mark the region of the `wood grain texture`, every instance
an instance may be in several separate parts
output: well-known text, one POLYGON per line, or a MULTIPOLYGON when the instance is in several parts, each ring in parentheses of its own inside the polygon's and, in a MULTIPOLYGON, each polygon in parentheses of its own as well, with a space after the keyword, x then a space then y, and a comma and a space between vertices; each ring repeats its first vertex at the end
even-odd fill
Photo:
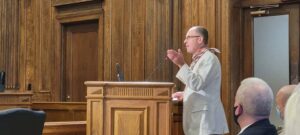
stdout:
POLYGON ((32 102, 31 107, 32 109, 41 110, 45 111, 47 115, 46 120, 46 122, 53 122, 72 121, 86 121, 86 103, 82 102, 32 102))
POLYGON ((64 73, 63 82, 63 91, 66 93, 63 95, 63 101, 84 102, 86 101, 86 91, 84 91, 85 87, 84 85, 84 81, 89 80, 98 80, 98 52, 99 48, 98 41, 98 21, 92 21, 90 22, 86 22, 74 24, 70 24, 64 25, 64 37, 65 41, 63 44, 63 58, 64 64, 63 62, 64 70, 63 68, 64 73))
POLYGON ((150 135, 154 134, 161 135, 172 135, 171 126, 172 119, 171 115, 172 109, 170 97, 174 84, 170 83, 152 82, 153 83, 141 82, 109 82, 95 81, 91 82, 85 82, 87 89, 87 135, 104 135, 108 134, 125 135, 150 135), (160 94, 162 93, 168 93, 166 94, 160 94))
MULTIPOLYGON (((101 4, 96 1, 78 1, 64 1, 60 1, 61 3, 57 5, 55 0, 50 1, 44 0, 33 0, 29 1, 21 1, 21 37, 20 54, 22 59, 20 62, 20 75, 21 86, 22 90, 26 90, 30 83, 32 90, 36 92, 38 96, 34 96, 34 101, 60 101, 62 88, 63 83, 61 77, 64 73, 61 67, 62 62, 62 51, 61 44, 64 40, 61 32, 64 28, 64 24, 86 21, 87 20, 98 20, 99 24, 98 29, 99 36, 98 40, 99 50, 99 59, 98 68, 103 69, 98 71, 98 80, 117 80, 115 68, 115 63, 120 63, 122 69, 125 75, 125 80, 140 81, 146 80, 149 81, 172 81, 174 78, 171 68, 177 69, 169 62, 165 61, 165 53, 168 48, 178 48, 178 42, 171 44, 175 41, 182 40, 181 38, 172 39, 172 35, 181 35, 180 33, 173 33, 171 28, 175 28, 177 32, 182 30, 176 26, 180 26, 180 21, 172 21, 173 15, 179 20, 181 16, 173 14, 173 11, 179 12, 173 8, 173 1, 169 0, 165 1, 158 0, 152 1, 125 0, 121 1, 112 0, 102 1, 101 4), (177 25, 173 27, 173 23, 177 25)), ((177 7, 181 8, 180 3, 177 1, 177 7)))
POLYGON ((51 0, 54 2, 52 2, 54 6, 61 6, 73 4, 84 3, 82 2, 96 1, 94 0, 51 0))
POLYGON ((49 96, 52 90, 53 81, 52 80, 54 71, 48 69, 55 69, 54 63, 52 64, 55 60, 54 54, 53 48, 54 50, 52 34, 53 25, 51 20, 52 12, 51 5, 51 1, 43 0, 37 1, 34 0, 30 1, 20 1, 20 21, 20 33, 21 37, 20 46, 20 59, 21 57, 20 66, 20 71, 21 75, 20 80, 20 91, 24 91, 30 89, 38 94, 33 96, 33 100, 42 100, 47 101, 51 100, 49 96))
POLYGON ((43 130, 43 135, 86 135, 86 121, 64 121, 60 122, 45 122, 43 130))
POLYGON ((104 38, 106 53, 104 57, 107 64, 105 66, 105 80, 116 80, 115 63, 120 63, 125 75, 125 80, 139 81, 148 80, 152 80, 171 81, 169 69, 170 64, 165 62, 164 60, 166 49, 171 47, 171 17, 171 4, 170 0, 162 1, 157 0, 153 1, 127 0, 108 0, 104 2, 104 12, 106 13, 105 32, 105 38, 104 38))
POLYGON ((8 89, 19 89, 20 85, 19 76, 20 78, 20 59, 19 55, 20 47, 20 31, 19 26, 20 20, 19 18, 20 14, 19 6, 20 4, 18 0, 14 0, 8 1, 4 0, 0 0, 0 16, 1 20, 0 25, 0 71, 5 71, 6 73, 5 88, 8 89))
POLYGON ((34 95, 30 92, 13 92, 5 91, 7 92, 0 93, 0 110, 4 109, 20 107, 26 108, 30 108, 31 107, 32 99, 32 95, 34 95))
MULTIPOLYGON (((62 67, 62 48, 63 34, 61 33, 65 24, 82 22, 89 20, 98 20, 98 72, 94 72, 98 75, 98 80, 113 81, 117 81, 116 74, 115 64, 119 62, 125 75, 125 80, 130 81, 167 81, 176 83, 176 90, 183 90, 184 86, 174 77, 179 69, 169 61, 164 60, 166 50, 170 48, 176 49, 181 48, 188 63, 191 61, 191 55, 187 54, 183 42, 186 32, 191 26, 200 25, 207 27, 209 34, 209 47, 215 47, 221 50, 221 54, 217 54, 222 64, 222 100, 229 123, 234 127, 231 116, 235 91, 240 81, 241 75, 244 71, 239 68, 243 66, 244 61, 239 61, 241 55, 243 55, 240 38, 243 36, 239 30, 243 28, 240 23, 241 12, 240 5, 259 4, 265 2, 261 0, 248 0, 244 1, 238 0, 105 0, 101 1, 97 0, 20 0, 7 1, 3 0, 0 2, 15 3, 19 3, 14 8, 19 7, 19 12, 11 11, 15 14, 19 13, 19 17, 20 21, 18 27, 1 27, 0 35, 3 36, 3 31, 19 31, 19 40, 0 38, 0 44, 6 44, 6 42, 19 42, 19 48, 17 52, 10 54, 19 56, 19 67, 10 68, 20 73, 13 75, 12 80, 19 81, 19 91, 26 91, 30 83, 32 86, 33 96, 32 101, 61 101, 61 95, 63 82, 60 75, 64 74, 62 67)), ((8 48, 1 45, 0 52, 7 51, 8 48)), ((9 62, 13 61, 17 62, 17 59, 7 59, 9 62)), ((2 13, 9 12, 0 7, 2 13)), ((0 26, 4 25, 4 21, 0 21, 0 26)), ((18 25, 12 23, 9 25, 18 25)), ((179 132, 183 132, 181 128, 179 132)))

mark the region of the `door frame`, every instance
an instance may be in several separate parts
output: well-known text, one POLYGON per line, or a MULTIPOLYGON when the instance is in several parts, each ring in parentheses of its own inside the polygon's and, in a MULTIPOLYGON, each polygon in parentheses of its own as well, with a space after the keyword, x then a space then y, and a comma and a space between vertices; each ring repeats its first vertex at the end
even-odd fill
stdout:
MULTIPOLYGON (((299 19, 299 4, 280 4, 279 7, 274 8, 270 8, 264 9, 269 14, 263 14, 259 16, 264 16, 285 15, 289 15, 289 70, 290 72, 289 79, 290 84, 297 84, 299 81, 299 24, 297 24, 299 19), (291 27, 292 26, 297 26, 297 28, 291 27)), ((251 15, 251 12, 259 10, 260 6, 256 8, 244 8, 242 13, 244 17, 242 19, 242 37, 241 56, 242 58, 240 64, 241 62, 241 79, 254 76, 253 65, 253 22, 255 16, 251 15)))
MULTIPOLYGON (((66 24, 79 22, 92 21, 90 20, 98 21, 98 58, 98 65, 99 69, 98 76, 98 80, 103 80, 104 62, 104 12, 102 8, 98 8, 100 9, 90 9, 91 11, 90 12, 86 12, 82 11, 73 12, 67 15, 62 13, 60 14, 59 12, 55 12, 54 27, 55 49, 55 58, 56 60, 54 64, 55 64, 56 69, 54 69, 54 75, 55 73, 53 80, 53 89, 51 95, 52 101, 64 101, 64 97, 63 83, 64 79, 63 77, 64 73, 63 68, 63 58, 62 60, 63 54, 63 43, 66 41, 63 41, 64 25, 66 24)), ((53 11, 57 10, 56 6, 55 8, 54 6, 53 11)))

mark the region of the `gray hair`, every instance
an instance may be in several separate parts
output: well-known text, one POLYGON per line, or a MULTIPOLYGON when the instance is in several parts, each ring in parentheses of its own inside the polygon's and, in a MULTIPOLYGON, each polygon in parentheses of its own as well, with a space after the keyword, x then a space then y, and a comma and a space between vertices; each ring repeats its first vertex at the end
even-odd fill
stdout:
POLYGON ((201 26, 193 26, 192 28, 199 34, 203 37, 204 44, 207 45, 208 43, 208 33, 207 29, 201 26))
POLYGON ((237 94, 237 101, 242 105, 244 112, 250 115, 255 116, 269 116, 270 114, 273 102, 273 94, 272 90, 268 84, 264 81, 262 79, 251 77, 253 78, 247 78, 242 81, 240 87, 239 86, 236 96, 237 94))

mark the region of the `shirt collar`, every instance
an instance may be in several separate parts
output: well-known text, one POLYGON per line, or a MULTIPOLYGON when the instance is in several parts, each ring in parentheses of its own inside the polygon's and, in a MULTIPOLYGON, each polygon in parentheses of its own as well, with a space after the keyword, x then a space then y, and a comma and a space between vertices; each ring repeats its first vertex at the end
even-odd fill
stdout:
POLYGON ((251 125, 254 123, 250 124, 241 129, 239 133, 236 135, 241 135, 239 134, 243 133, 244 129, 245 131, 246 129, 247 128, 251 125))
POLYGON ((203 48, 199 51, 193 54, 192 59, 193 61, 198 59, 199 58, 207 51, 207 47, 203 48))

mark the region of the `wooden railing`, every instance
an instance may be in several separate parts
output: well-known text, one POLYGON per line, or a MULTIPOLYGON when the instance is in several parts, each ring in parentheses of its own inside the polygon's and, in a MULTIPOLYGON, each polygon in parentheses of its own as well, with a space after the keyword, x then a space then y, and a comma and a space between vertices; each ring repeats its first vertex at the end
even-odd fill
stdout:
POLYGON ((46 122, 44 126, 43 133, 43 135, 85 135, 86 133, 86 121, 64 121, 60 122, 46 122))
POLYGON ((46 112, 47 116, 46 118, 46 122, 50 122, 67 121, 85 121, 86 119, 86 103, 84 102, 33 102, 31 106, 32 109, 42 110, 46 112))

